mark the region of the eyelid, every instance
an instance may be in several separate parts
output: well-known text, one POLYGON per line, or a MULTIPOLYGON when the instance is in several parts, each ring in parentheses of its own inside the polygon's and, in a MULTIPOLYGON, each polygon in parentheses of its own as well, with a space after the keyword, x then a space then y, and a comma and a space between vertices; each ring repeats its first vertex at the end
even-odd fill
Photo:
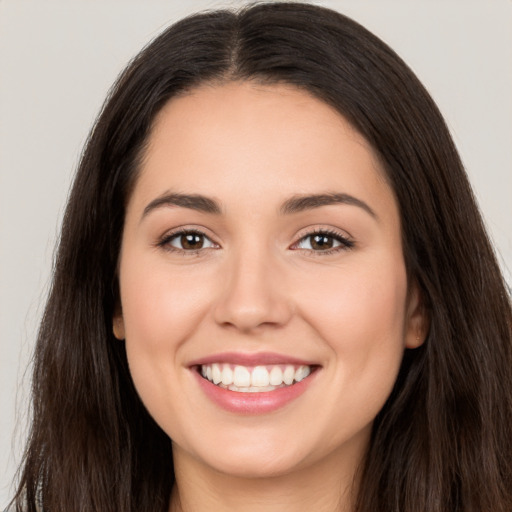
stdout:
POLYGON ((353 237, 347 233, 331 227, 317 227, 301 232, 298 236, 298 240, 291 245, 290 249, 292 250, 303 251, 309 254, 318 255, 319 256, 331 254, 352 249, 355 244, 353 237), (301 242, 309 237, 316 235, 317 234, 326 235, 333 238, 339 242, 339 246, 328 249, 322 250, 306 249, 297 247, 301 242))
POLYGON ((209 235, 202 229, 195 227, 180 226, 180 227, 166 231, 156 242, 155 246, 172 253, 180 253, 188 256, 195 255, 210 249, 216 249, 221 248, 219 244, 213 240, 213 237, 209 235), (210 241, 213 247, 204 247, 197 249, 182 249, 178 247, 174 247, 169 243, 175 238, 186 234, 194 234, 199 235, 210 241))

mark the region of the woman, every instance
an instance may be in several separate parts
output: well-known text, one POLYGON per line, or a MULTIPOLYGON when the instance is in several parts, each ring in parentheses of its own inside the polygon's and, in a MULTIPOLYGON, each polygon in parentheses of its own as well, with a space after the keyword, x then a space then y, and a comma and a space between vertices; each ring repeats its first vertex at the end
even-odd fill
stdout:
POLYGON ((71 510, 247 510, 440 511, 510 510, 512 506, 512 361, 510 301, 460 161, 438 109, 413 74, 387 46, 354 22, 332 11, 311 5, 278 3, 256 5, 235 13, 222 11, 194 16, 172 26, 141 52, 119 79, 89 139, 66 210, 52 289, 39 334, 34 371, 34 418, 17 497, 18 509, 71 510))

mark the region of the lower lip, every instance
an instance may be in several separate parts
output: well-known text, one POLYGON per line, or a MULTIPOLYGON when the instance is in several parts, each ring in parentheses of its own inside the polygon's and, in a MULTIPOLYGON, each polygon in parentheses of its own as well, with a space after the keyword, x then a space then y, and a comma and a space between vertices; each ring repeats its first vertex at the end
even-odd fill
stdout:
POLYGON ((305 392, 311 384, 318 372, 314 371, 308 377, 301 381, 292 385, 279 388, 272 391, 260 392, 237 392, 217 386, 201 376, 198 371, 192 370, 196 377, 201 388, 208 397, 216 404, 227 411, 242 414, 265 414, 280 409, 297 398, 305 392))

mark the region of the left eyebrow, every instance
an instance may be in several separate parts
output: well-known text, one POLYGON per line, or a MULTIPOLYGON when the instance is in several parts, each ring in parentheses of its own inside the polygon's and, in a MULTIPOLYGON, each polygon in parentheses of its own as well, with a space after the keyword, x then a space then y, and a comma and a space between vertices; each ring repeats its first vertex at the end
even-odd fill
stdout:
POLYGON ((358 207, 362 209, 375 219, 378 220, 378 217, 374 210, 365 202, 351 195, 343 193, 324 193, 326 194, 304 195, 296 195, 285 201, 280 209, 280 213, 284 215, 302 212, 312 209, 337 204, 344 204, 358 207))
POLYGON ((145 218, 150 212, 163 207, 176 206, 191 209, 205 213, 218 215, 221 214, 221 207, 215 200, 205 196, 197 194, 186 194, 169 192, 158 197, 149 203, 144 209, 141 220, 145 218))

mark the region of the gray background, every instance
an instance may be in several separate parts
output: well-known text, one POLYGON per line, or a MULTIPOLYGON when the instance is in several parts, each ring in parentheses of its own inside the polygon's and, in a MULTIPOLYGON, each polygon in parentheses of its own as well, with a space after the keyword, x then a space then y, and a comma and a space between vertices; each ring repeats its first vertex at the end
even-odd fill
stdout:
MULTIPOLYGON (((0 0, 0 411, 0 510, 11 495, 11 481, 22 450, 26 430, 29 387, 29 360, 43 303, 48 289, 54 246, 71 178, 88 131, 111 83, 127 62, 141 47, 171 22, 193 11, 214 7, 240 5, 241 1, 70 0, 52 1, 0 0)), ((512 252, 512 9, 511 0, 365 0, 334 0, 314 2, 337 9, 359 21, 385 40, 407 61, 430 91, 446 118, 467 168, 509 284, 511 284, 512 252)))

